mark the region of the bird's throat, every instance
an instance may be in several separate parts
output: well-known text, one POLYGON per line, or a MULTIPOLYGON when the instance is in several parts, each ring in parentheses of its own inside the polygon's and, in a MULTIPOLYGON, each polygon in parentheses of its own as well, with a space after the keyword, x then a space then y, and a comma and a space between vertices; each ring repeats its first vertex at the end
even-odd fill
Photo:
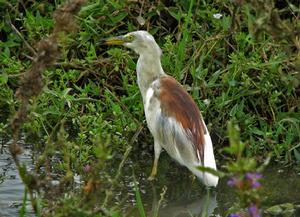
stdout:
POLYGON ((146 55, 141 55, 140 56, 137 63, 137 82, 143 98, 144 101, 145 99, 146 93, 152 82, 154 81, 165 74, 162 68, 160 60, 160 56, 146 55))

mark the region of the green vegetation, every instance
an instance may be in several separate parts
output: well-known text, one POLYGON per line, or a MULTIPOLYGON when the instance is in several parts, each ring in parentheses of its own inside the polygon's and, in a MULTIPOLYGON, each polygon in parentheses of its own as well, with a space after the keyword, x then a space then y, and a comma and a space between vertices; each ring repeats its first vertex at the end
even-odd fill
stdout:
MULTIPOLYGON (((82 8, 76 17, 77 26, 75 31, 59 36, 59 51, 53 64, 42 73, 44 87, 40 93, 30 98, 27 118, 21 129, 36 154, 35 176, 27 178, 39 180, 37 186, 31 186, 33 191, 47 189, 51 180, 60 180, 59 185, 45 194, 38 195, 37 207, 44 207, 40 211, 46 216, 121 216, 121 208, 125 198, 116 199, 114 193, 120 186, 119 181, 122 176, 126 161, 130 155, 134 159, 142 159, 141 155, 149 157, 149 175, 152 161, 152 138, 145 125, 141 97, 136 83, 135 64, 137 57, 134 53, 121 47, 107 47, 100 44, 100 39, 122 34, 139 29, 145 29, 152 33, 163 50, 162 64, 166 72, 184 84, 200 107, 214 141, 217 159, 222 162, 224 154, 221 150, 228 144, 227 129, 227 121, 234 120, 240 127, 240 136, 245 146, 243 154, 260 162, 272 153, 272 160, 284 164, 300 165, 300 38, 300 6, 298 1, 251 0, 217 1, 194 0, 162 1, 120 1, 89 0, 82 8), (73 179, 74 174, 79 174, 83 182, 80 188, 76 188, 73 179), (69 191, 70 197, 63 197, 69 191)), ((0 87, 0 101, 1 115, 0 132, 3 137, 11 138, 13 133, 10 124, 21 103, 14 95, 20 84, 20 79, 31 66, 37 51, 38 42, 52 34, 55 23, 52 17, 54 11, 65 1, 11 1, 1 0, 0 5, 0 87)), ((137 184, 134 184, 137 206, 141 216, 146 216, 137 184)), ((26 206, 22 206, 20 216, 26 216, 26 206)), ((31 191, 25 193, 25 201, 30 197, 31 191)))

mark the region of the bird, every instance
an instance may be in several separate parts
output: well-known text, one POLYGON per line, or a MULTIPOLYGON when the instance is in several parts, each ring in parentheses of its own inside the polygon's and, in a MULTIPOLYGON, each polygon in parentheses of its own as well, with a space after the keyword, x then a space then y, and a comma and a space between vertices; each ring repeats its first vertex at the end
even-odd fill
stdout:
POLYGON ((217 170, 211 138, 198 106, 193 99, 179 82, 171 76, 166 74, 162 68, 161 59, 162 51, 152 35, 148 31, 140 30, 122 35, 108 38, 104 40, 104 44, 109 45, 122 45, 133 50, 139 55, 136 66, 137 79, 137 83, 142 96, 147 125, 154 139, 154 160, 151 173, 148 179, 153 181, 157 174, 158 161, 163 148, 167 153, 180 164, 186 167, 202 181, 205 186, 212 187, 216 187, 218 183, 219 178, 215 175, 207 171, 200 171, 197 167, 201 166, 217 170))

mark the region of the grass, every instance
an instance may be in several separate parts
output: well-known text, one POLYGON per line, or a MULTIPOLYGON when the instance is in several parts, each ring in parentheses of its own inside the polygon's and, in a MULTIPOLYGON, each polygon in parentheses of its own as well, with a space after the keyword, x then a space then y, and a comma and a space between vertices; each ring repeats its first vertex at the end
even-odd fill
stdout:
POLYGON ((135 176, 134 177, 134 188, 136 200, 138 211, 139 209, 139 216, 144 217, 146 217, 145 210, 143 206, 143 204, 139 188, 138 189, 138 184, 137 184, 135 176))
MULTIPOLYGON (((119 163, 128 158, 124 155, 137 155, 142 152, 152 152, 152 139, 145 125, 141 97, 136 83, 135 66, 137 56, 124 48, 99 46, 100 39, 140 29, 146 29, 152 33, 163 50, 162 65, 166 72, 179 80, 192 95, 201 109, 213 138, 216 150, 220 150, 229 143, 226 131, 227 121, 233 119, 241 127, 241 139, 246 142, 245 154, 260 162, 272 152, 273 160, 283 165, 290 164, 299 165, 300 140, 299 115, 300 72, 299 19, 300 14, 298 1, 282 2, 266 1, 262 4, 259 0, 247 1, 180 1, 168 3, 145 1, 141 3, 118 1, 102 1, 90 0, 82 9, 77 17, 78 28, 76 32, 62 37, 59 45, 61 53, 56 63, 43 73, 44 86, 42 92, 30 100, 30 107, 27 120, 21 129, 28 140, 34 137, 33 149, 40 154, 36 159, 37 171, 43 174, 38 177, 43 180, 53 172, 62 178, 61 185, 64 190, 73 191, 70 187, 74 173, 82 175, 85 189, 74 194, 84 199, 73 199, 79 208, 74 212, 87 216, 98 216, 90 210, 97 205, 101 213, 114 213, 119 207, 108 206, 114 201, 113 193, 125 165, 119 163), (140 14, 145 20, 145 25, 141 26, 136 19, 140 14), (108 169, 117 166, 120 175, 116 176, 108 169), (98 186, 100 182, 111 190, 107 192, 98 186), (91 171, 86 172, 82 169, 88 165, 92 165, 91 171), (104 196, 99 199, 97 194, 93 193, 94 189, 104 196), (220 19, 213 18, 216 13, 223 14, 220 19), (141 141, 147 143, 146 147, 141 145, 141 141)), ((1 118, 0 131, 3 137, 11 137, 10 121, 20 104, 14 96, 20 77, 31 66, 36 48, 36 43, 51 33, 54 27, 52 16, 53 12, 63 1, 24 1, 0 1, 1 14, 0 27, 0 84, 1 88, 0 97, 1 118)), ((44 197, 44 211, 51 216, 64 216, 63 213, 74 208, 72 201, 61 199, 64 191, 60 189, 48 198, 58 195, 55 203, 44 197)), ((216 151, 217 159, 221 159, 224 153, 216 151)), ((140 213, 142 205, 139 201, 140 213)))

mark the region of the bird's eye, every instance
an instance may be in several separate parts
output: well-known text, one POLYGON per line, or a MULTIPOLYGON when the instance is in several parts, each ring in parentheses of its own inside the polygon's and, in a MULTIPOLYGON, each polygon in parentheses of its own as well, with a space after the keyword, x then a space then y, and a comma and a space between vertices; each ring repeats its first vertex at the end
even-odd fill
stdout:
POLYGON ((134 35, 129 35, 125 38, 130 42, 132 42, 134 39, 134 35))

